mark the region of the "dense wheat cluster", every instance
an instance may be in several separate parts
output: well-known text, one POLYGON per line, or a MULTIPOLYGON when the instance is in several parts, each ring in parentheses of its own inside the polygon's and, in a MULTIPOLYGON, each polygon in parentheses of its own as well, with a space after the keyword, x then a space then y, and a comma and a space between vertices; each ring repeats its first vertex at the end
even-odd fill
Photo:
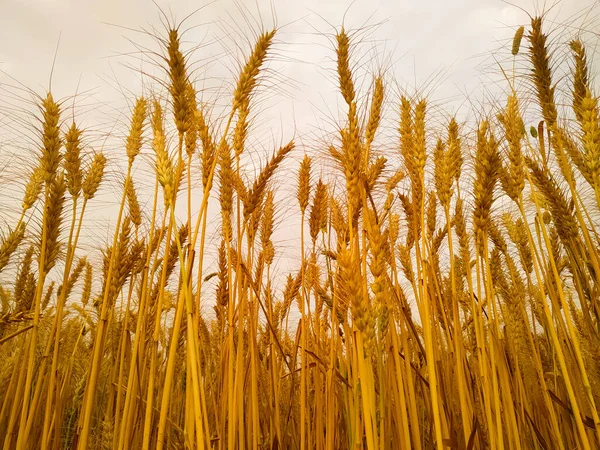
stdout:
POLYGON ((449 117, 444 125, 430 120, 427 98, 407 94, 394 98, 384 76, 374 76, 363 93, 356 78, 351 35, 341 27, 335 39, 338 85, 346 114, 336 134, 317 156, 292 141, 279 146, 256 173, 242 163, 265 65, 274 52, 276 30, 261 33, 232 85, 228 114, 218 120, 195 87, 177 26, 163 38, 165 95, 145 94, 134 101, 121 154, 127 170, 121 181, 120 206, 109 244, 97 255, 83 254, 81 241, 109 162, 101 152, 90 152, 77 121, 65 120, 65 106, 49 92, 39 99, 39 155, 23 194, 19 221, 1 234, 0 271, 12 275, 0 284, 0 446, 5 449, 342 449, 600 449, 600 176, 600 115, 583 41, 567 42, 571 62, 556 67, 541 17, 516 31, 510 52, 527 71, 505 70, 506 95, 501 108, 488 107, 474 126, 449 117), (278 250, 273 234, 282 217, 274 190, 274 174, 289 167, 292 153, 302 161, 287 178, 295 177, 297 205, 291 214, 301 217, 296 269, 280 282, 273 269, 278 250), (138 201, 136 169, 142 154, 153 161, 154 195, 150 204, 138 201), (383 152, 377 144, 383 119, 391 113, 396 124, 395 143, 383 152), (208 237, 208 204, 218 205, 216 236, 208 237), (555 90, 557 78, 567 78, 570 92, 555 90))

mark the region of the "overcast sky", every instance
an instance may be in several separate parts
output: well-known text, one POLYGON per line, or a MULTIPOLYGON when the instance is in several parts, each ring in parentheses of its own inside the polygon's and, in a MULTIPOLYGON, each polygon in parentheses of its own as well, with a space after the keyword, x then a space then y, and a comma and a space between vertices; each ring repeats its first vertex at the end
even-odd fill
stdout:
MULTIPOLYGON (((197 47, 191 57, 197 87, 205 101, 223 98, 234 78, 237 67, 259 31, 276 26, 280 29, 266 83, 268 87, 258 106, 262 115, 255 125, 252 147, 257 165, 281 142, 294 138, 310 152, 324 135, 324 130, 333 131, 341 102, 336 90, 332 41, 336 28, 344 24, 361 44, 356 53, 363 74, 383 68, 394 82, 393 91, 422 89, 449 114, 457 113, 501 88, 491 77, 494 53, 500 59, 506 55, 509 43, 517 27, 529 21, 524 9, 533 14, 548 10, 547 25, 568 38, 576 35, 580 26, 587 30, 598 30, 596 1, 590 0, 565 0, 555 3, 527 0, 514 0, 512 4, 498 0, 300 0, 246 1, 216 0, 211 3, 195 0, 170 1, 126 0, 0 0, 0 160, 4 164, 3 175, 15 175, 20 185, 24 183, 22 166, 10 162, 30 158, 35 151, 32 129, 24 126, 22 121, 31 96, 20 85, 44 96, 51 78, 53 95, 59 99, 75 97, 75 102, 67 102, 65 114, 70 118, 72 103, 81 125, 88 129, 90 147, 96 149, 103 144, 101 136, 108 133, 118 137, 126 132, 127 112, 135 95, 148 92, 149 79, 140 72, 156 73, 150 56, 139 52, 141 47, 157 51, 157 43, 139 30, 163 33, 165 20, 160 10, 174 23, 192 14, 183 25, 185 48, 197 47), (55 56, 54 72, 49 77, 55 56)), ((111 195, 117 192, 120 179, 117 166, 112 166, 113 175, 103 196, 91 210, 98 220, 88 230, 87 240, 101 246, 107 239, 114 206, 111 195)), ((0 207, 6 208, 11 199, 20 202, 21 192, 3 190, 0 207)), ((139 184, 142 190, 151 186, 151 178, 140 169, 139 184)), ((106 150, 115 154, 124 150, 114 138, 106 150)), ((292 198, 291 189, 283 184, 280 197, 292 198)), ((289 225, 282 224, 281 246, 286 247, 285 231, 289 225)), ((393 133, 393 108, 390 126, 393 133)))
MULTIPOLYGON (((444 83, 444 89, 456 90, 453 81, 475 78, 473 69, 478 61, 474 57, 497 48, 498 43, 511 36, 517 26, 527 22, 527 16, 520 8, 532 13, 547 10, 551 28, 553 22, 578 22, 577 17, 587 13, 595 2, 591 0, 565 0, 554 2, 519 0, 508 2, 497 0, 357 0, 353 2, 334 0, 238 0, 216 0, 211 2, 194 0, 167 1, 129 0, 1 0, 0 20, 3 36, 0 51, 0 69, 32 88, 46 88, 60 35, 53 87, 58 96, 71 95, 80 78, 84 87, 104 87, 101 78, 111 75, 109 67, 124 60, 115 56, 134 50, 128 40, 141 41, 140 36, 119 28, 163 30, 158 6, 172 19, 179 21, 200 8, 185 24, 197 27, 187 34, 189 40, 195 42, 225 39, 225 46, 231 51, 234 44, 244 45, 243 39, 251 39, 245 20, 255 32, 262 22, 263 28, 280 27, 281 52, 287 58, 296 58, 307 67, 298 68, 310 91, 315 91, 311 84, 319 81, 313 65, 323 63, 322 58, 327 52, 327 42, 320 34, 332 35, 332 27, 344 23, 348 29, 371 27, 367 39, 393 52, 396 59, 393 69, 398 78, 413 81, 415 68, 420 81, 442 67, 451 67, 449 83, 444 83)), ((198 58, 218 55, 218 46, 208 45, 197 52, 198 58)), ((595 19, 589 16, 584 21, 589 29, 595 19)))

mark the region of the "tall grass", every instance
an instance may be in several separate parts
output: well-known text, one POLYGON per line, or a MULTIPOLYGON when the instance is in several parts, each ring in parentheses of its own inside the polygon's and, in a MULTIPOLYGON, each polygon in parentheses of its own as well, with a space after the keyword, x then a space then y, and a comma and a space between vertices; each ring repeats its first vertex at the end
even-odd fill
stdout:
POLYGON ((323 151, 336 170, 324 179, 313 155, 305 155, 297 171, 296 213, 300 218, 297 267, 280 286, 275 271, 274 229, 281 219, 274 190, 274 175, 298 149, 293 141, 275 149, 256 175, 242 163, 265 65, 272 54, 276 30, 261 33, 241 69, 222 123, 210 116, 194 85, 178 27, 170 28, 163 42, 167 95, 147 94, 136 99, 121 156, 126 163, 116 222, 99 266, 81 250, 81 234, 91 222, 86 211, 103 183, 107 160, 102 153, 90 154, 84 144, 85 131, 64 120, 64 106, 49 93, 39 100, 40 154, 25 189, 19 222, 4 232, 0 246, 0 271, 12 266, 15 280, 0 285, 0 444, 6 449, 111 449, 218 448, 369 449, 592 449, 600 447, 600 257, 597 229, 600 203, 600 114, 582 41, 571 41, 572 73, 556 73, 541 17, 518 29, 509 52, 528 68, 526 78, 507 68, 505 106, 482 113, 472 132, 453 117, 441 126, 430 118, 427 98, 390 95, 386 77, 375 75, 364 100, 352 61, 353 43, 343 27, 336 35, 337 76, 345 113, 337 135, 323 151), (154 196, 146 206, 137 199, 136 173, 140 152, 153 158, 154 196), (377 144, 388 103, 398 105, 396 145, 386 155, 377 144), (208 240, 208 203, 218 204, 220 225, 208 240), (571 92, 561 96, 554 84, 558 77, 568 76, 571 92), (535 108, 528 112, 529 131, 523 115, 530 92, 535 92, 535 108), (217 261, 207 256, 214 242, 217 261), (213 314, 200 306, 212 304, 213 314))

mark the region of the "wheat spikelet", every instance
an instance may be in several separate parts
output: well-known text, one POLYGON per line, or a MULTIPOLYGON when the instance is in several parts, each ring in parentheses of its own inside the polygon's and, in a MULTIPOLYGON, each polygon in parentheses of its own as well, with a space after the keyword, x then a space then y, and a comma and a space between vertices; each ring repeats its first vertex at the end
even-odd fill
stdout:
POLYGON ((68 190, 73 198, 78 198, 81 192, 83 175, 81 168, 81 160, 80 156, 81 150, 81 133, 74 121, 64 137, 65 145, 64 164, 65 172, 65 176, 68 190))
POLYGON ((197 112, 198 106, 196 100, 196 92, 191 82, 186 83, 186 93, 189 112, 186 118, 188 124, 185 136, 185 146, 186 152, 189 158, 196 152, 198 136, 199 121, 197 119, 197 112))
POLYGON ((274 223, 274 198, 273 191, 269 190, 267 193, 263 207, 261 217, 261 222, 260 229, 262 249, 264 256, 265 264, 269 265, 272 264, 274 256, 274 248, 271 239, 274 223))
POLYGON ((364 174, 364 179, 365 189, 368 194, 372 192, 378 180, 382 174, 384 170, 387 163, 387 159, 383 156, 379 156, 367 169, 364 174))
POLYGON ((316 253, 311 253, 310 258, 306 263, 305 276, 305 288, 309 291, 317 286, 320 274, 319 266, 318 266, 316 258, 316 253))
POLYGON ((516 56, 519 52, 521 44, 522 39, 524 34, 524 26, 522 26, 517 29, 513 38, 511 52, 513 56, 516 56))
POLYGON ((46 246, 44 262, 39 267, 43 267, 45 272, 48 272, 55 264, 58 258, 60 249, 62 245, 59 239, 63 217, 63 208, 65 197, 66 185, 62 174, 53 179, 49 190, 49 194, 45 205, 46 211, 46 246))
POLYGON ((587 60, 584 46, 580 40, 574 40, 570 42, 570 47, 573 53, 575 64, 573 75, 572 106, 577 119, 581 122, 581 104, 589 87, 589 80, 587 60))
MULTIPOLYGON (((165 273, 167 282, 173 272, 177 263, 179 259, 179 256, 177 242, 178 240, 185 254, 185 244, 188 236, 189 228, 189 224, 185 223, 180 226, 177 232, 178 236, 173 238, 169 248, 169 253, 166 257, 166 261, 163 261, 163 264, 166 265, 165 273)), ((159 288, 159 284, 157 282, 156 288, 159 288)))
MULTIPOLYGON (((426 108, 426 101, 423 99, 417 103, 414 109, 414 118, 412 122, 412 135, 408 140, 409 146, 403 150, 404 161, 406 166, 407 157, 410 161, 410 169, 407 164, 407 168, 411 180, 412 196, 412 201, 417 215, 414 217, 418 218, 424 193, 424 169, 426 162, 425 120, 426 108)), ((404 139, 401 132, 401 141, 404 139)))
POLYGON ((385 188, 387 192, 390 192, 394 190, 398 185, 406 176, 405 172, 399 169, 391 176, 390 176, 386 182, 385 188))
MULTIPOLYGON (((532 350, 527 336, 530 332, 526 320, 522 313, 525 300, 525 288, 516 271, 511 270, 511 276, 512 282, 509 283, 504 272, 500 252, 496 247, 491 253, 490 264, 491 273, 494 285, 504 301, 503 317, 506 324, 505 331, 509 338, 509 344, 514 350, 511 356, 516 359, 521 368, 526 375, 524 378, 525 382, 532 383, 537 379, 531 356, 532 350)), ((508 263, 509 258, 505 257, 508 263)))
POLYGON ((402 207, 404 212, 406 221, 408 226, 406 238, 406 243, 409 248, 413 246, 414 242, 419 239, 421 231, 421 224, 417 217, 413 202, 404 194, 399 194, 398 196, 401 202, 402 207))
POLYGON ((108 289, 108 296, 101 295, 101 298, 106 298, 108 302, 109 307, 112 307, 113 303, 118 295, 130 272, 132 263, 129 252, 131 232, 131 221, 129 216, 126 216, 122 223, 117 245, 116 250, 111 247, 106 252, 103 269, 105 282, 104 289, 108 289), (111 278, 108 280, 109 266, 111 258, 115 263, 111 273, 111 278), (116 251, 114 255, 112 253, 116 251))
MULTIPOLYGON (((555 127, 555 132, 553 136, 555 146, 559 147, 559 150, 567 153, 571 161, 578 169, 588 183, 592 186, 594 186, 593 174, 590 172, 583 153, 576 143, 566 134, 562 128, 555 127)), ((557 152, 557 157, 559 160, 559 164, 567 165, 566 162, 561 161, 557 152)), ((565 171, 561 165, 561 169, 564 175, 565 171)), ((572 172, 572 167, 567 169, 572 172)))
POLYGON ((508 253, 508 249, 506 241, 502 233, 498 227, 495 220, 490 220, 488 226, 487 232, 490 239, 496 248, 500 251, 502 255, 506 255, 508 253))
POLYGON ((102 450, 108 450, 111 448, 112 444, 113 435, 115 431, 115 427, 113 421, 105 419, 101 421, 97 430, 97 435, 96 440, 98 444, 98 448, 102 450))
POLYGON ((457 182, 460 178, 463 164, 463 158, 461 144, 461 140, 459 136, 459 129, 455 118, 452 118, 449 123, 448 128, 448 157, 450 161, 451 173, 453 177, 457 182))
POLYGON ((326 185, 319 179, 316 185, 315 193, 312 206, 309 217, 309 232, 314 245, 319 233, 327 225, 327 214, 328 194, 326 185))
POLYGON ((19 310, 24 295, 26 290, 26 286, 29 276, 31 272, 31 267, 34 251, 34 246, 29 246, 26 251, 24 256, 22 260, 18 271, 16 277, 14 285, 14 302, 16 306, 17 310, 19 310))
POLYGON ((94 197, 104 176, 104 171, 106 164, 106 159, 102 153, 95 154, 90 168, 83 180, 82 188, 84 199, 89 200, 94 197))
POLYGON ((198 108, 195 112, 195 116, 197 124, 196 128, 202 144, 201 163, 202 161, 202 178, 203 186, 206 187, 210 176, 210 172, 216 155, 216 146, 213 139, 208 125, 203 112, 201 108, 198 108))
POLYGON ((129 135, 126 140, 126 151, 129 161, 130 166, 140 151, 142 146, 144 122, 145 122, 147 109, 147 100, 143 97, 139 97, 136 101, 131 119, 129 135))
POLYGON ((538 163, 529 158, 524 159, 531 172, 535 186, 540 190, 549 207, 559 235, 566 244, 572 239, 578 237, 578 227, 571 206, 558 186, 552 175, 543 170, 538 163))
MULTIPOLYGON (((329 310, 333 310, 334 305, 333 304, 333 299, 325 289, 318 283, 315 287, 316 292, 318 296, 318 300, 321 305, 322 310, 322 305, 326 305, 329 309, 329 310)), ((336 312, 338 320, 343 323, 344 322, 344 318, 340 312, 339 306, 336 312)))
POLYGON ((355 94, 349 60, 350 44, 349 36, 348 36, 343 27, 342 28, 336 37, 337 44, 336 48, 337 58, 337 68, 340 91, 349 107, 354 102, 355 94))
POLYGON ((375 77, 371 105, 369 116, 365 133, 365 145, 368 150, 370 148, 381 120, 381 115, 384 96, 384 90, 383 79, 380 77, 375 77))
POLYGON ((304 155, 304 157, 301 163, 298 174, 298 180, 297 197, 301 212, 304 214, 309 203, 310 192, 311 164, 311 159, 308 155, 304 155))
POLYGON ((44 296, 42 299, 41 306, 41 311, 45 311, 50 302, 56 283, 55 281, 52 281, 48 287, 44 296))
POLYGON ((36 292, 37 283, 37 279, 34 273, 30 272, 27 276, 26 280, 24 284, 24 289, 21 296, 20 301, 16 308, 17 311, 30 311, 32 308, 34 299, 36 292))
POLYGON ((437 260, 437 265, 439 265, 439 260, 438 253, 442 243, 446 238, 448 231, 447 226, 437 230, 436 234, 431 233, 431 239, 432 243, 431 245, 433 253, 433 257, 436 262, 437 260))
POLYGON ((334 196, 330 196, 330 201, 331 221, 333 228, 335 231, 338 242, 338 246, 341 246, 344 242, 344 244, 348 244, 349 240, 348 227, 348 221, 340 204, 335 198, 334 196))
POLYGON ((236 157, 238 157, 243 153, 245 146, 246 139, 248 131, 248 125, 249 105, 249 101, 245 101, 240 104, 237 110, 237 120, 236 125, 234 130, 233 143, 233 147, 236 157))
POLYGON ((449 206, 452 195, 452 186, 455 178, 452 175, 449 155, 442 140, 438 139, 434 152, 434 181, 437 195, 440 201, 440 204, 445 208, 449 206))
POLYGON ((273 156, 261 171, 252 186, 248 193, 248 201, 247 205, 244 209, 244 217, 248 218, 262 201, 265 190, 270 179, 278 167, 284 159, 294 148, 294 142, 290 141, 287 145, 280 147, 278 151, 273 156))
MULTIPOLYGON (((563 176, 568 183, 574 187, 576 186, 576 180, 573 169, 572 164, 576 159, 581 161, 583 167, 583 171, 580 168, 580 171, 585 172, 589 174, 587 167, 578 149, 574 149, 577 153, 579 157, 569 159, 568 155, 570 151, 566 149, 571 146, 572 143, 563 129, 555 125, 552 139, 553 147, 557 162, 563 176)), ((593 178, 590 173, 590 183, 593 185, 593 178)))
POLYGON ((4 269, 8 263, 11 255, 13 254, 20 244, 24 237, 25 229, 25 223, 21 222, 18 227, 11 231, 2 241, 0 245, 0 272, 4 269))
POLYGON ((58 105, 54 100, 50 92, 42 102, 41 106, 43 118, 42 123, 42 154, 40 158, 40 166, 43 172, 46 185, 49 186, 57 171, 61 160, 60 149, 62 145, 59 126, 60 116, 60 109, 58 105))
POLYGON ((395 213, 391 213, 389 217, 388 235, 390 243, 393 247, 396 243, 398 239, 399 233, 399 215, 395 213))
POLYGON ((496 246, 492 251, 490 255, 490 270, 494 286, 498 286, 498 293, 505 297, 508 291, 508 285, 502 264, 501 254, 499 249, 496 246))
POLYGON ((218 175, 219 179, 219 200, 221 209, 222 227, 222 231, 223 237, 227 240, 231 240, 232 236, 231 221, 231 215, 233 211, 233 196, 234 174, 232 166, 231 150, 225 142, 219 152, 219 171, 218 175))
POLYGON ((62 295, 64 295, 65 302, 70 295, 75 284, 79 278, 84 268, 88 267, 88 263, 85 257, 78 259, 77 264, 68 278, 66 286, 60 286, 57 292, 57 296, 59 297, 62 295), (64 288, 64 294, 62 291, 64 288))
POLYGON ((262 198, 259 203, 250 215, 247 220, 247 224, 246 228, 248 241, 253 243, 257 234, 259 230, 261 221, 260 218, 261 213, 264 201, 262 198))
MULTIPOLYGON (((329 153, 337 164, 341 167, 343 168, 344 167, 343 162, 343 156, 341 152, 336 148, 332 145, 331 144, 328 148, 329 153)), ((343 141, 346 131, 346 130, 342 130, 340 131, 343 141)))
POLYGON ((1 287, 0 288, 0 315, 2 315, 9 312, 9 303, 13 300, 9 291, 1 287))
POLYGON ((345 303, 350 305, 351 309, 353 322, 357 329, 368 336, 369 318, 369 313, 367 300, 363 296, 361 273, 359 263, 349 250, 342 247, 342 251, 338 253, 338 259, 340 280, 339 278, 340 285, 337 289, 339 293, 340 297, 344 299, 345 303))
POLYGON ((248 205, 248 190, 244 181, 239 173, 235 171, 232 174, 232 185, 235 192, 245 209, 248 205))
POLYGON ((580 123, 582 131, 582 142, 584 150, 583 158, 586 170, 594 181, 594 186, 600 186, 600 115, 598 107, 598 102, 597 98, 593 96, 589 88, 581 101, 580 110, 581 118, 580 123))
POLYGON ((519 253, 521 264, 527 273, 531 273, 533 269, 533 262, 532 255, 527 236, 522 219, 513 220, 510 214, 506 213, 503 217, 504 226, 507 230, 510 239, 516 246, 519 253))
POLYGON ((480 233, 486 231, 490 218, 490 213, 494 197, 494 189, 498 179, 500 163, 498 151, 498 144, 494 137, 493 133, 489 133, 488 128, 488 124, 484 120, 479 127, 477 138, 477 152, 475 162, 475 173, 474 190, 475 200, 473 212, 473 226, 475 234, 479 238, 480 233))
POLYGON ((508 149, 507 154, 509 163, 508 168, 501 176, 503 186, 506 193, 513 201, 517 202, 524 187, 524 177, 523 160, 521 144, 525 128, 519 110, 518 100, 515 94, 509 95, 506 109, 504 113, 500 115, 500 121, 504 127, 506 140, 508 143, 508 149))
POLYGON ((93 269, 91 264, 88 261, 86 264, 86 270, 84 280, 84 284, 81 299, 82 306, 85 308, 87 305, 91 296, 92 283, 93 277, 93 269))
POLYGON ((471 260, 471 255, 469 241, 469 236, 467 232, 466 222, 464 212, 463 201, 462 199, 458 199, 455 205, 455 212, 453 220, 456 233, 459 239, 459 243, 461 252, 461 257, 462 261, 466 263, 466 262, 471 260))
MULTIPOLYGON (((420 221, 417 219, 421 205, 421 201, 423 196, 424 180, 424 168, 426 160, 425 135, 425 118, 426 104, 424 100, 420 101, 414 109, 410 100, 404 96, 401 98, 400 113, 400 150, 406 170, 411 181, 412 199, 413 208, 416 208, 414 218, 416 222, 416 226, 420 227, 420 221)), ((406 212, 406 206, 403 199, 403 206, 406 212)), ((411 220, 410 227, 414 226, 411 220)))
POLYGON ((426 100, 422 99, 416 105, 414 113, 414 145, 413 150, 414 162, 414 166, 421 181, 423 180, 425 163, 427 155, 426 150, 425 123, 426 121, 426 100))
POLYGON ((167 57, 169 79, 170 79, 169 91, 171 95, 173 103, 173 111, 175 122, 178 132, 182 135, 187 132, 192 118, 191 113, 192 109, 191 104, 191 97, 188 90, 188 82, 185 59, 180 49, 180 39, 178 30, 173 28, 169 30, 167 47, 168 59, 167 57))
POLYGON ((140 207, 132 178, 129 176, 129 180, 125 183, 127 187, 126 194, 126 198, 128 203, 129 209, 129 215, 133 224, 137 228, 141 225, 142 221, 142 216, 140 207))
POLYGON ((354 216, 358 214, 360 206, 360 199, 362 198, 360 178, 361 179, 362 160, 361 147, 359 139, 358 119, 356 109, 356 102, 350 104, 348 115, 348 129, 342 131, 342 151, 341 160, 346 179, 346 185, 348 200, 348 204, 354 216))
POLYGON ((536 91, 538 102, 542 111, 542 115, 548 127, 552 127, 555 123, 557 118, 557 111, 554 96, 555 88, 552 84, 552 74, 550 66, 550 58, 546 42, 547 38, 542 29, 542 17, 536 17, 531 19, 531 29, 527 37, 530 44, 529 50, 533 71, 532 76, 536 91))
POLYGON ((154 106, 152 119, 153 137, 153 148, 156 154, 155 169, 158 180, 163 189, 163 194, 165 207, 168 208, 172 203, 176 192, 175 185, 173 165, 166 146, 166 139, 164 130, 163 115, 162 107, 158 101, 154 101, 154 106))
POLYGON ((400 123, 399 127, 400 141, 400 149, 401 153, 404 158, 404 163, 408 173, 411 174, 414 170, 414 161, 409 158, 412 146, 413 146, 413 128, 412 105, 409 99, 402 95, 400 109, 400 123))
POLYGON ((42 189, 44 181, 44 172, 41 167, 37 167, 32 173, 26 186, 23 200, 22 204, 22 208, 23 212, 28 211, 34 204, 38 199, 42 189))
POLYGON ((227 268, 227 252, 225 240, 223 238, 219 247, 218 256, 218 270, 217 274, 218 278, 218 282, 216 290, 216 298, 215 309, 219 322, 225 320, 226 315, 225 310, 229 301, 228 271, 227 268))
POLYGON ((5 325, 19 323, 32 320, 34 316, 28 312, 21 311, 14 313, 8 313, 0 316, 0 327, 5 325))
POLYGON ((403 245, 398 245, 398 252, 403 272, 407 280, 409 280, 412 284, 414 281, 414 273, 413 269, 411 256, 410 251, 410 247, 403 245))
POLYGON ((382 335, 386 335, 389 322, 389 313, 387 305, 386 284, 386 267, 385 263, 386 259, 385 244, 387 237, 382 233, 377 223, 375 213, 368 209, 367 218, 367 233, 369 240, 369 245, 371 252, 371 257, 369 263, 369 268, 373 277, 373 281, 370 286, 374 296, 373 300, 377 308, 379 319, 379 328, 382 335))
MULTIPOLYGON (((131 241, 130 236, 130 230, 127 230, 127 237, 128 241, 126 246, 120 243, 120 247, 124 247, 118 249, 120 261, 116 268, 118 268, 118 272, 113 280, 113 292, 116 297, 130 277, 135 273, 139 271, 145 248, 144 242, 140 240, 131 241)), ((130 227, 130 223, 126 225, 130 227)))
POLYGON ((132 261, 131 275, 138 275, 144 271, 145 267, 145 262, 144 255, 147 255, 148 251, 148 245, 146 240, 137 238, 133 243, 130 250, 132 261))
POLYGON ((383 207, 386 214, 387 214, 391 211, 394 201, 395 198, 392 192, 388 192, 386 198, 385 202, 383 207))
POLYGON ((286 284, 283 293, 282 317, 286 317, 288 313, 292 303, 298 296, 301 287, 302 281, 302 271, 299 271, 294 278, 290 273, 286 280, 286 284))
POLYGON ((256 84, 260 69, 266 59, 267 53, 272 43, 276 30, 263 33, 256 42, 252 53, 240 74, 234 94, 233 103, 233 108, 238 109, 242 104, 248 100, 256 84))
POLYGON ((428 199, 426 203, 426 217, 427 235, 430 241, 432 240, 435 233, 437 222, 437 199, 436 194, 432 191, 428 191, 428 199))

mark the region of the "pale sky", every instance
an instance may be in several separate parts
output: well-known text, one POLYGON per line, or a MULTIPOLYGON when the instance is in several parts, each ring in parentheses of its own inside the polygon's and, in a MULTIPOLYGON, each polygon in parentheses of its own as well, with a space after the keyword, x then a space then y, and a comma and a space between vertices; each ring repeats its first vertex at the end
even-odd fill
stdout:
MULTIPOLYGON (((128 111, 135 95, 147 94, 150 80, 139 72, 158 73, 149 56, 138 51, 140 47, 159 51, 156 41, 135 30, 165 31, 159 8, 175 23, 194 13, 185 23, 184 48, 197 47, 190 59, 194 64, 196 84, 204 100, 226 102, 238 65, 261 29, 279 28, 273 58, 268 67, 268 75, 257 108, 258 112, 249 149, 251 161, 257 165, 281 143, 294 137, 299 148, 285 174, 278 177, 280 214, 288 216, 295 206, 293 186, 286 182, 304 151, 312 153, 328 132, 334 132, 342 101, 336 90, 335 68, 332 36, 343 23, 362 42, 355 53, 360 59, 358 76, 384 68, 389 82, 390 101, 383 133, 393 139, 396 116, 393 102, 400 88, 414 93, 415 86, 429 95, 430 99, 444 110, 440 117, 468 111, 471 106, 505 89, 493 76, 494 53, 500 61, 510 52, 510 42, 516 28, 529 22, 521 7, 533 14, 548 10, 547 27, 560 31, 560 42, 564 44, 582 28, 588 31, 598 30, 598 0, 564 0, 555 3, 531 0, 514 0, 512 4, 498 0, 357 0, 353 2, 334 0, 213 1, 83 0, 0 0, 0 164, 4 188, 0 198, 1 228, 7 229, 6 213, 19 207, 25 176, 22 161, 31 163, 37 151, 33 121, 25 112, 33 110, 30 96, 23 87, 45 96, 54 59, 52 91, 56 99, 76 98, 65 103, 64 118, 70 123, 72 104, 80 125, 87 129, 90 149, 98 150, 104 143, 103 135, 111 134, 104 147, 112 162, 109 177, 98 200, 90 208, 95 221, 87 227, 84 247, 97 248, 109 239, 109 224, 114 222, 114 194, 120 189, 119 165, 114 162, 125 152, 120 144, 127 130, 128 111)), ((289 235, 297 229, 297 221, 285 219, 278 233, 282 272, 295 268, 294 260, 283 262, 294 241, 289 235)), ((147 195, 152 182, 148 166, 140 165, 136 180, 138 189, 147 195)), ((368 89, 370 76, 363 77, 363 88, 368 89)))

